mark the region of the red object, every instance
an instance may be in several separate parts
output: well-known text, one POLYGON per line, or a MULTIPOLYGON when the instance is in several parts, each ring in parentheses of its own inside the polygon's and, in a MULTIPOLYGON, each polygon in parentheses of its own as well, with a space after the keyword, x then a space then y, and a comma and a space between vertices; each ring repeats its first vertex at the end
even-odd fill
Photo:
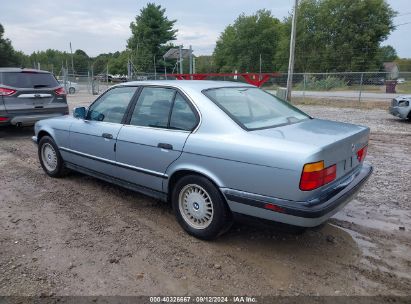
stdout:
POLYGON ((56 95, 61 96, 61 95, 65 95, 66 93, 63 87, 61 87, 59 88, 54 91, 56 95))
POLYGON ((303 171, 300 182, 300 189, 304 191, 308 191, 313 190, 331 182, 336 179, 336 164, 318 171, 308 172, 303 171))
POLYGON ((15 93, 16 91, 16 90, 5 88, 0 87, 0 96, 9 96, 15 93))
POLYGON ((270 203, 266 203, 264 206, 265 209, 267 209, 277 212, 283 213, 284 211, 284 209, 283 208, 276 205, 270 203))
POLYGON ((368 146, 366 146, 361 149, 357 151, 357 158, 359 162, 362 162, 365 158, 367 151, 368 146))
POLYGON ((8 117, 0 117, 0 122, 3 122, 8 120, 8 117))
POLYGON ((265 83, 272 77, 277 77, 281 75, 280 73, 261 73, 263 74, 255 73, 205 73, 201 74, 167 74, 166 76, 174 77, 179 80, 203 80, 209 77, 225 77, 225 76, 229 77, 240 76, 244 78, 247 83, 260 87, 265 83))

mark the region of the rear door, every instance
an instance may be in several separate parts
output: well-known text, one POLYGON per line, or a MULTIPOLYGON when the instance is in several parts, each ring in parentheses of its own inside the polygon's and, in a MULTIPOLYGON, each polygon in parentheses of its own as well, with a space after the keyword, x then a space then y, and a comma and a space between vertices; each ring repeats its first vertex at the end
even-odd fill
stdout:
POLYGON ((63 91, 59 90, 60 86, 59 84, 53 75, 49 73, 33 71, 23 71, 19 72, 2 72, 1 86, 10 89, 17 91, 15 93, 3 97, 5 109, 9 114, 17 115, 31 113, 29 114, 58 113, 64 111, 67 107, 66 97, 63 91))

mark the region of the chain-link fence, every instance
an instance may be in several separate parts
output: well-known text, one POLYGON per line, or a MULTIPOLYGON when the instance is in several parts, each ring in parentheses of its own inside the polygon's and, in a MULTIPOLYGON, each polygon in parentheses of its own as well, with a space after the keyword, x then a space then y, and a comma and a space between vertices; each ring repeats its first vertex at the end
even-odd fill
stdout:
POLYGON ((76 71, 75 73, 69 72, 69 69, 62 68, 58 74, 56 74, 56 78, 65 89, 69 95, 83 94, 92 95, 98 95, 108 89, 113 83, 111 79, 106 75, 94 75, 92 71, 76 71))
MULTIPOLYGON (((358 102, 375 101, 390 101, 393 97, 404 94, 411 94, 411 72, 342 72, 338 73, 293 73, 292 95, 292 99, 296 101, 311 101, 315 100, 328 101, 354 101, 358 102)), ((79 71, 73 74, 62 68, 56 76, 59 81, 65 88, 68 94, 73 95, 77 94, 96 95, 100 94, 113 85, 127 81, 134 81, 175 79, 177 78, 165 73, 133 73, 131 78, 123 77, 115 77, 107 73, 103 74, 94 75, 92 71, 79 71)), ((281 73, 277 76, 270 76, 268 80, 262 85, 262 88, 281 97, 285 98, 285 93, 287 82, 287 73, 281 73)), ((209 80, 220 80, 242 82, 246 82, 243 76, 239 75, 235 76, 219 76, 215 73, 205 78, 209 80)), ((265 74, 260 75, 255 73, 257 79, 265 74)))
MULTIPOLYGON (((293 74, 292 99, 317 99, 340 100, 346 100, 362 102, 363 101, 377 101, 390 100, 394 97, 401 94, 411 94, 411 72, 399 72, 395 73, 379 72, 346 72, 342 73, 297 73, 293 74)), ((271 79, 263 85, 264 89, 277 93, 283 91, 287 81, 287 73, 271 79)))
MULTIPOLYGON (((293 74, 292 99, 297 100, 321 99, 322 100, 345 100, 362 102, 367 101, 389 101, 394 97, 401 94, 411 94, 411 72, 398 72, 394 73, 382 72, 343 72, 339 73, 297 73, 293 74)), ((262 85, 262 88, 268 91, 284 97, 285 89, 287 85, 287 73, 280 73, 279 76, 269 78, 269 80, 262 85)), ((166 75, 150 73, 141 73, 134 75, 132 80, 145 80, 176 79, 176 77, 166 75)), ((247 82, 241 75, 233 76, 218 76, 214 74, 206 78, 210 80, 221 80, 243 82, 247 82)), ((260 77, 258 73, 256 78, 260 77)))

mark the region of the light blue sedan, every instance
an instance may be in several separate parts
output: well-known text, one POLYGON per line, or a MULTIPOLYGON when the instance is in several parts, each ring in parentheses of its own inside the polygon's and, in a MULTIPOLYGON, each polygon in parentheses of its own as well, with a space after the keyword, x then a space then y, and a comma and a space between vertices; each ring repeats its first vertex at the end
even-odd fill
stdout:
POLYGON ((344 206, 371 174, 372 167, 364 163, 370 131, 367 127, 313 118, 287 103, 253 86, 235 82, 197 81, 174 81, 130 82, 112 87, 102 95, 87 108, 75 108, 73 115, 36 122, 33 140, 37 143, 40 162, 45 172, 52 177, 60 177, 70 169, 96 177, 171 203, 178 221, 188 233, 202 239, 214 238, 224 231, 237 216, 245 216, 304 227, 311 227, 320 225, 344 206))

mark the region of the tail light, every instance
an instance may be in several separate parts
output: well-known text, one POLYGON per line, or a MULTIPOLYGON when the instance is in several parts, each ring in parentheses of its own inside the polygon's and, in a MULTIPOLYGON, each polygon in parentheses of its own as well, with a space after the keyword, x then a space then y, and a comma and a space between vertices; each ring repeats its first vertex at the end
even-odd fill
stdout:
POLYGON ((54 91, 56 95, 60 96, 65 95, 66 95, 66 92, 64 88, 62 87, 59 88, 54 91))
POLYGON ((336 165, 334 165, 324 168, 324 162, 322 161, 313 163, 305 164, 303 170, 300 181, 300 189, 304 191, 308 191, 313 190, 331 182, 336 179, 336 165))
POLYGON ((0 117, 0 122, 3 122, 8 120, 10 118, 6 117, 0 117))
POLYGON ((0 96, 9 96, 14 94, 15 92, 16 94, 16 90, 5 88, 0 87, 0 96))
POLYGON ((366 146, 361 149, 357 151, 357 158, 359 162, 362 162, 365 158, 367 152, 368 146, 366 146))

